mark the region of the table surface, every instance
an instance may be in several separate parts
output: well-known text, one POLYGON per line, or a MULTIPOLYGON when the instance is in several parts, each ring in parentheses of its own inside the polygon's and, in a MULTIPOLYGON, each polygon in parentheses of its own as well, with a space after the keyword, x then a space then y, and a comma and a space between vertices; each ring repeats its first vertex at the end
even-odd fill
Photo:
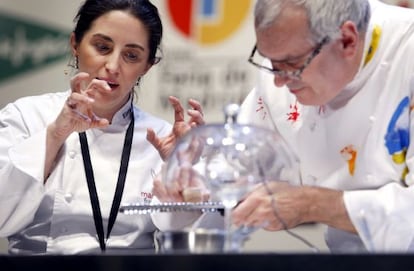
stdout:
POLYGON ((57 255, 47 256, 0 256, 0 270, 57 270, 61 271, 70 270, 132 270, 137 271, 146 270, 150 271, 165 270, 195 271, 238 270, 248 271, 269 270, 294 270, 319 271, 326 270, 345 271, 373 270, 377 271, 388 270, 400 270, 414 271, 414 255, 406 254, 368 254, 364 255, 356 254, 290 254, 258 253, 224 254, 151 254, 129 255, 79 255, 61 256, 57 255))

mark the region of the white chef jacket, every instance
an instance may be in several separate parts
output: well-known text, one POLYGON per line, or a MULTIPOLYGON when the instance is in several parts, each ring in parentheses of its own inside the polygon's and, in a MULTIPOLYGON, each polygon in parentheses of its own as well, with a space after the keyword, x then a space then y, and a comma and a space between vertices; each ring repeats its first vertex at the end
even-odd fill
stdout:
MULTIPOLYGON (((100 251, 94 223, 79 141, 78 133, 71 134, 60 151, 52 172, 44 186, 44 164, 45 158, 46 128, 58 115, 70 91, 22 98, 6 106, 0 113, 0 236, 9 238, 9 253, 60 253, 67 254, 100 251)), ((114 115, 110 126, 102 129, 91 129, 86 131, 91 159, 102 216, 105 234, 107 230, 107 224, 117 181, 125 133, 130 121, 130 101, 114 115)), ((166 136, 171 130, 170 124, 147 113, 134 106, 135 127, 129 165, 121 205, 129 203, 150 203, 152 199, 152 181, 151 170, 159 171, 162 161, 157 151, 146 139, 147 128, 151 128, 160 136, 166 136)), ((119 213, 110 236, 106 244, 109 251, 113 248, 154 249, 153 234, 155 227, 149 215, 128 215, 119 213)))
POLYGON ((414 10, 400 8, 384 4, 376 0, 370 1, 372 16, 366 38, 365 54, 360 70, 354 79, 335 99, 323 106, 305 106, 298 103, 293 95, 284 87, 278 88, 274 86, 272 75, 261 73, 257 87, 251 91, 242 106, 239 121, 274 129, 280 133, 288 144, 299 166, 301 178, 292 181, 296 184, 326 187, 345 191, 344 198, 347 211, 358 232, 358 236, 328 227, 325 237, 328 245, 333 252, 380 251, 394 251, 402 252, 413 249, 414 225, 414 193, 412 185, 414 181, 414 160, 413 145, 409 144, 413 137, 412 113, 414 84, 414 10))

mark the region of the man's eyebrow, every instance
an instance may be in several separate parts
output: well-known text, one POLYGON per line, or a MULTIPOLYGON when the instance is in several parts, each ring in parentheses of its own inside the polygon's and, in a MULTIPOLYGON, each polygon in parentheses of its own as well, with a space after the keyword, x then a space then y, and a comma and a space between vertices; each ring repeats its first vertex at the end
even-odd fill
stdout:
POLYGON ((269 58, 265 56, 258 50, 257 49, 258 54, 264 58, 270 59, 269 60, 273 63, 284 63, 292 61, 299 60, 308 54, 308 53, 300 55, 301 56, 295 56, 289 55, 283 59, 275 59, 269 58))

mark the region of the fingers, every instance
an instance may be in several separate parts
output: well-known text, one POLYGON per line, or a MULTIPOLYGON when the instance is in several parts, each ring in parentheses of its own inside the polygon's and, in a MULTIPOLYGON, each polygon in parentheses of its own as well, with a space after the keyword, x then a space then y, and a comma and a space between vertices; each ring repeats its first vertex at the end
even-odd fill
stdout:
POLYGON ((168 201, 168 193, 166 188, 160 179, 155 179, 153 183, 153 188, 152 193, 161 201, 168 201))
POLYGON ((174 121, 176 122, 180 122, 184 121, 184 110, 178 98, 174 97, 175 96, 170 96, 169 99, 170 104, 173 106, 174 110, 174 121))
POLYGON ((163 161, 166 161, 172 151, 172 148, 168 146, 170 140, 171 142, 170 137, 166 137, 162 138, 158 137, 155 132, 152 128, 147 128, 147 133, 146 137, 147 141, 151 143, 153 146, 158 152, 163 161))
POLYGON ((177 202, 195 202, 206 201, 210 197, 209 192, 205 188, 201 181, 196 179, 197 175, 191 167, 191 165, 177 168, 173 177, 169 182, 161 182, 158 177, 154 178, 153 194, 160 200, 164 202, 168 201, 177 202))
POLYGON ((86 83, 89 79, 89 74, 84 72, 80 72, 70 79, 70 84, 72 92, 79 93, 83 92, 82 91, 85 87, 86 83))
MULTIPOLYGON (((187 113, 190 117, 189 124, 192 126, 202 125, 205 124, 203 110, 201 105, 198 101, 190 98, 188 102, 191 108, 187 112, 187 113)), ((179 122, 184 121, 184 109, 181 104, 178 98, 170 95, 169 100, 170 104, 173 106, 175 114, 174 118, 175 122, 179 122)))
POLYGON ((89 122, 96 120, 93 113, 91 115, 91 109, 90 109, 94 101, 93 99, 81 94, 73 92, 67 99, 65 104, 70 111, 81 120, 89 122))
POLYGON ((236 208, 232 211, 232 220, 234 224, 238 226, 245 225, 248 223, 248 219, 253 213, 255 209, 259 207, 255 204, 251 202, 253 201, 249 198, 248 198, 238 204, 236 208))
POLYGON ((300 199, 304 197, 299 193, 296 197, 292 186, 285 182, 270 182, 265 185, 256 186, 256 189, 249 193, 245 198, 234 210, 232 214, 233 221, 236 225, 259 226, 272 231, 287 229, 294 227, 304 221, 301 215, 300 199))
POLYGON ((74 76, 71 80, 71 87, 72 93, 68 98, 66 102, 66 106, 71 115, 73 120, 83 122, 90 127, 88 128, 104 127, 108 125, 109 121, 105 119, 102 119, 96 115, 93 111, 92 106, 95 101, 93 97, 97 92, 102 91, 111 91, 110 87, 106 81, 97 79, 90 80, 89 74, 84 72, 80 72, 74 76))
POLYGON ((261 227, 268 226, 270 221, 274 221, 274 216, 272 210, 271 197, 266 195, 260 197, 259 194, 253 194, 244 200, 239 203, 232 213, 232 217, 234 224, 238 226, 261 227))
POLYGON ((190 121, 190 125, 193 127, 200 125, 205 125, 204 116, 203 110, 201 104, 197 101, 193 99, 190 99, 189 101, 189 105, 193 108, 187 111, 188 115, 191 117, 190 121))
POLYGON ((64 104, 62 110, 55 120, 54 124, 59 134, 68 135, 74 131, 81 132, 91 128, 102 128, 109 125, 109 121, 106 119, 98 117, 93 110, 95 101, 94 94, 98 91, 110 91, 110 87, 106 81, 95 79, 91 80, 89 73, 81 72, 71 78, 70 83, 71 89, 71 93, 64 104))
POLYGON ((81 72, 72 77, 70 83, 72 92, 66 101, 66 105, 82 118, 85 118, 87 115, 86 110, 84 111, 81 110, 81 107, 85 108, 90 108, 94 100, 86 95, 83 94, 86 85, 89 79, 89 73, 81 72))
POLYGON ((161 178, 160 174, 159 174, 152 178, 154 178, 153 184, 153 188, 152 192, 160 201, 165 202, 171 201, 176 202, 181 202, 183 201, 182 197, 181 192, 178 185, 175 181, 171 183, 167 184, 162 181, 161 178))
POLYGON ((189 123, 191 127, 195 127, 198 126, 206 124, 203 116, 201 112, 194 110, 188 110, 188 114, 190 117, 189 123))
POLYGON ((201 113, 202 116, 203 114, 203 112, 201 104, 196 100, 194 99, 189 99, 189 105, 195 110, 201 113))
POLYGON ((108 83, 104 80, 97 79, 95 78, 91 80, 89 73, 81 72, 72 77, 70 82, 72 93, 77 93, 86 95, 90 97, 94 97, 95 93, 98 92, 108 92, 112 90, 108 83))
POLYGON ((75 109, 76 108, 76 104, 72 99, 71 101, 70 96, 66 101, 66 105, 71 109, 75 109))
POLYGON ((182 193, 182 185, 180 184, 180 180, 178 179, 179 180, 175 180, 168 185, 167 189, 168 197, 171 201, 176 202, 182 202, 184 201, 182 193))
POLYGON ((189 148, 190 153, 192 154, 191 159, 191 163, 193 164, 197 162, 200 158, 202 154, 204 147, 204 143, 201 143, 199 138, 196 137, 192 139, 189 148))
POLYGON ((86 94, 91 97, 94 97, 97 92, 109 92, 113 90, 111 88, 106 81, 97 79, 93 79, 89 84, 83 91, 84 94, 86 94))
POLYGON ((205 194, 203 193, 203 189, 198 187, 187 187, 189 188, 185 188, 182 193, 184 201, 187 202, 199 202, 204 201, 205 197, 205 194))
POLYGON ((70 96, 68 98, 66 102, 69 108, 74 109, 78 107, 78 105, 89 106, 93 105, 94 99, 84 95, 78 93, 72 92, 70 96))
POLYGON ((192 164, 187 162, 185 162, 181 164, 181 166, 176 170, 180 171, 178 173, 177 184, 179 191, 182 191, 189 186, 191 178, 193 177, 192 173, 193 169, 192 168, 192 164))
POLYGON ((196 137, 193 137, 190 142, 188 148, 180 150, 178 150, 176 154, 177 158, 178 161, 180 165, 185 165, 189 164, 191 166, 198 161, 201 155, 203 150, 203 146, 196 137))
MULTIPOLYGON (((170 156, 174 149, 178 140, 184 136, 192 127, 204 124, 204 120, 202 114, 202 110, 200 105, 197 101, 193 100, 189 101, 190 105, 194 108, 189 110, 190 119, 187 124, 185 121, 184 114, 184 109, 181 104, 178 98, 173 96, 169 96, 169 101, 174 109, 174 122, 172 130, 170 134, 166 136, 159 138, 152 129, 147 129, 147 140, 157 149, 161 156, 164 161, 170 156)), ((196 158, 197 154, 196 153, 193 159, 189 159, 190 164, 196 158)))
POLYGON ((61 123, 60 126, 66 126, 62 123, 69 122, 73 123, 74 130, 79 131, 83 131, 90 128, 100 128, 105 127, 109 125, 109 121, 106 119, 100 118, 94 113, 92 109, 93 99, 81 94, 73 92, 67 99, 62 112, 63 117, 56 119, 61 123))
POLYGON ((154 130, 151 128, 147 128, 147 133, 146 137, 147 141, 149 141, 154 147, 158 149, 159 143, 159 139, 156 135, 154 130))

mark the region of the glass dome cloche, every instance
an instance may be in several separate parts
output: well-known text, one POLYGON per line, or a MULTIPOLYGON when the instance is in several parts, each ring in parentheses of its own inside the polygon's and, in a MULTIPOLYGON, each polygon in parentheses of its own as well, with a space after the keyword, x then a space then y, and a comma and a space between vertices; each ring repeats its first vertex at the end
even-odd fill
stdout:
POLYGON ((243 229, 232 230, 231 211, 246 194, 259 184, 269 181, 291 181, 296 175, 295 165, 286 143, 277 132, 251 125, 237 123, 237 118, 240 108, 238 104, 228 104, 224 109, 225 123, 211 124, 195 127, 179 140, 171 155, 167 161, 162 173, 164 184, 171 193, 180 195, 187 202, 202 202, 217 203, 224 208, 225 245, 223 249, 229 252, 240 246, 238 243, 236 233, 243 229))
POLYGON ((168 187, 180 187, 184 197, 188 197, 187 201, 221 201, 224 206, 234 207, 243 196, 256 185, 262 182, 275 180, 282 181, 289 181, 295 176, 294 162, 285 142, 277 132, 254 126, 237 123, 237 118, 240 108, 238 104, 228 104, 224 109, 225 122, 205 125, 193 128, 183 137, 179 140, 166 165, 163 170, 163 182, 168 187), (194 191, 201 193, 205 196, 194 197, 194 191))

